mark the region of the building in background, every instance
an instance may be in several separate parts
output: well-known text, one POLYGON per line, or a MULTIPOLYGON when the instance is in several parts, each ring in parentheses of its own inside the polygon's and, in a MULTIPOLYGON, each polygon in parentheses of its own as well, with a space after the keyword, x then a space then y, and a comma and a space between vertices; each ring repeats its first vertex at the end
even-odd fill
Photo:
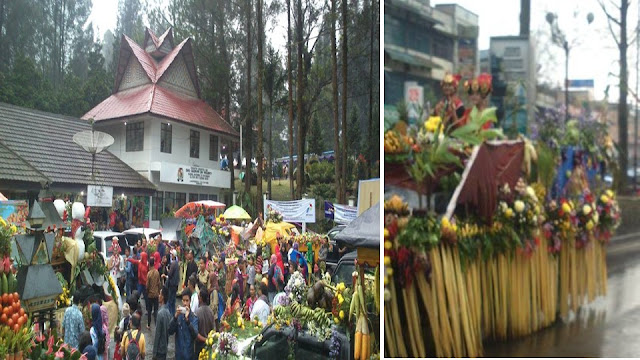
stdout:
POLYGON ((446 72, 461 73, 466 78, 474 76, 478 73, 478 16, 457 4, 446 4, 431 6, 429 0, 384 0, 385 41, 384 48, 385 116, 391 116, 398 102, 406 100, 405 94, 415 94, 415 91, 407 91, 418 86, 423 88, 424 106, 428 106, 441 96, 440 81, 446 72))
POLYGON ((220 170, 222 145, 238 141, 238 132, 201 98, 190 38, 174 46, 172 30, 168 30, 159 38, 147 28, 143 47, 126 36, 122 37, 115 85, 113 94, 84 115, 82 119, 94 119, 96 129, 109 133, 114 137, 115 143, 109 148, 112 153, 151 181, 159 189, 151 200, 151 226, 157 226, 162 214, 170 212, 191 201, 206 200, 217 200, 227 194, 231 181, 230 172, 220 170))
POLYGON ((505 132, 528 134, 528 119, 533 119, 535 112, 537 79, 536 78, 536 62, 534 40, 528 36, 501 36, 490 38, 490 69, 493 79, 493 92, 491 98, 491 104, 499 109, 497 113, 499 121, 498 126, 503 128, 505 132))

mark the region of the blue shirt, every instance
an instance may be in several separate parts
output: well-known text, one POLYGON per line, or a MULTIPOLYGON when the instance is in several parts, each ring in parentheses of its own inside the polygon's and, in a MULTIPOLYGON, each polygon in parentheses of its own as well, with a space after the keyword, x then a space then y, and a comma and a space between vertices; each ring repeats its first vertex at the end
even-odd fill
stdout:
POLYGON ((175 352, 176 360, 196 360, 199 354, 195 354, 194 344, 198 333, 198 318, 193 312, 189 312, 189 322, 186 321, 184 314, 180 314, 177 319, 175 317, 170 321, 168 332, 169 335, 176 334, 175 345, 175 352))
POLYGON ((66 309, 63 320, 64 338, 64 342, 73 348, 77 348, 79 345, 79 337, 85 330, 85 326, 82 313, 75 304, 66 309))

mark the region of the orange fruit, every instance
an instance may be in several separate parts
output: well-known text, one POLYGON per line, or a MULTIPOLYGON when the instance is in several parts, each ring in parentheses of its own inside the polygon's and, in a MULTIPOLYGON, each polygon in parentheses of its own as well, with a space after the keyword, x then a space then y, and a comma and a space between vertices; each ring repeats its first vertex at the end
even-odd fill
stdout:
POLYGON ((20 316, 19 315, 17 312, 14 312, 11 317, 11 318, 15 324, 18 320, 20 316))
POLYGON ((12 306, 13 308, 13 312, 17 314, 19 311, 20 310, 20 306, 19 302, 14 302, 12 306))
POLYGON ((19 294, 16 292, 14 292, 13 295, 13 301, 16 302, 20 300, 19 294))
POLYGON ((26 317, 22 316, 21 315, 18 319, 17 323, 21 328, 26 322, 26 317))
POLYGON ((8 304, 8 298, 9 294, 2 294, 2 299, 1 299, 3 304, 8 304))
POLYGON ((6 314, 2 314, 1 316, 0 314, 0 323, 5 324, 6 324, 8 320, 8 316, 6 314))
POLYGON ((14 322, 10 317, 7 322, 7 326, 10 328, 13 328, 14 322))
POLYGON ((18 324, 14 324, 13 329, 13 330, 16 334, 20 329, 21 326, 18 324))
POLYGON ((25 312, 23 308, 20 308, 19 313, 20 317, 21 316, 25 315, 25 312))

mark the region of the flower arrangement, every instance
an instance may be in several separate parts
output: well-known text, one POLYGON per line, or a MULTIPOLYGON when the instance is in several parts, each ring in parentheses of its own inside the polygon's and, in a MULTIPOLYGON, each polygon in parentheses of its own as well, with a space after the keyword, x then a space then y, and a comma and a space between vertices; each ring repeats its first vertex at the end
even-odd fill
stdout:
POLYGON ((279 223, 283 221, 283 217, 281 213, 274 209, 269 209, 267 213, 267 217, 266 221, 269 222, 275 223, 279 223))
POLYGON ((56 275, 61 285, 63 290, 61 294, 58 296, 57 301, 57 306, 58 308, 67 307, 71 305, 70 292, 69 285, 68 283, 62 274, 63 273, 57 272, 56 275))
POLYGON ((18 230, 16 226, 12 224, 7 223, 1 216, 0 219, 0 258, 4 259, 5 258, 10 256, 11 250, 11 238, 16 234, 18 230))
POLYGON ((563 242, 567 240, 573 228, 577 221, 573 207, 570 201, 564 199, 560 199, 559 203, 552 199, 545 207, 546 218, 543 227, 543 234, 548 242, 548 252, 556 256, 561 250, 563 242))
POLYGON ((621 215, 618 203, 615 197, 615 193, 611 190, 605 190, 598 198, 596 202, 596 210, 599 217, 599 222, 597 227, 598 233, 598 237, 603 243, 608 243, 612 235, 620 224, 621 222, 621 215))
POLYGON ((516 184, 513 193, 507 183, 501 189, 499 195, 500 200, 497 213, 497 219, 504 225, 512 226, 519 239, 520 244, 526 254, 531 254, 539 241, 536 233, 543 219, 543 215, 541 209, 538 198, 535 191, 531 186, 527 186, 521 177, 516 184))
POLYGON ((328 242, 328 237, 325 235, 310 232, 306 232, 306 233, 298 235, 292 236, 291 238, 294 243, 298 243, 300 246, 305 245, 309 242, 311 242, 313 246, 319 246, 323 245, 328 242))
POLYGON ((295 271, 291 276, 286 286, 285 287, 285 291, 290 299, 299 303, 302 304, 306 302, 307 288, 304 277, 299 271, 295 271))
POLYGON ((214 348, 215 348, 214 352, 217 352, 218 355, 225 358, 233 357, 233 358, 237 357, 238 353, 238 341, 236 337, 232 334, 227 332, 221 332, 218 336, 217 342, 214 348))
POLYGON ((118 303, 118 294, 116 290, 117 286, 115 282, 115 281, 111 275, 107 273, 103 276, 108 280, 109 286, 109 292, 113 299, 115 303, 118 303))
POLYGON ((576 248, 580 249, 584 247, 588 244, 590 238, 594 233, 595 229, 598 225, 599 221, 599 215, 596 206, 595 199, 589 190, 584 190, 583 194, 579 196, 576 202, 575 212, 577 220, 576 239, 576 248))
POLYGON ((347 289, 343 281, 335 286, 335 292, 334 296, 332 300, 332 305, 331 309, 333 317, 334 323, 339 326, 342 322, 346 321, 345 316, 349 311, 350 299, 351 297, 349 289, 347 289))

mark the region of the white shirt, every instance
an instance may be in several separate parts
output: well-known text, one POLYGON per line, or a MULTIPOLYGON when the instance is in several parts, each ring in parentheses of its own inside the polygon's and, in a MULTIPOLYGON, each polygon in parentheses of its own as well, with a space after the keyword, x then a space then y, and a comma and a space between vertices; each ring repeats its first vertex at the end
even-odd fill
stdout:
POLYGON ((194 292, 191 296, 190 308, 191 312, 194 312, 194 314, 196 310, 199 306, 199 301, 197 292, 194 292))
POLYGON ((255 303, 251 312, 250 317, 252 320, 256 318, 262 323, 263 327, 267 325, 267 320, 270 313, 270 309, 268 304, 263 300, 260 297, 255 303))

